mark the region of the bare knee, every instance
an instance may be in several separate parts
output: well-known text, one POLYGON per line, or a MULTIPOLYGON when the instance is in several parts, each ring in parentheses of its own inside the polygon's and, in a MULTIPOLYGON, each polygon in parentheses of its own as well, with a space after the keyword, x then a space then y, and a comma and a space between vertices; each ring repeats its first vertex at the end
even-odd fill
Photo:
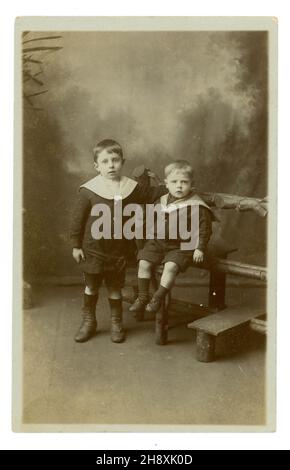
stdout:
POLYGON ((108 297, 109 299, 113 299, 118 300, 122 298, 122 294, 120 289, 111 287, 108 287, 108 297))
POLYGON ((86 273, 84 274, 85 288, 85 293, 88 295, 97 295, 99 290, 99 288, 102 282, 102 275, 98 274, 90 274, 86 273))
POLYGON ((85 294, 90 295, 97 295, 98 293, 98 288, 94 286, 90 286, 86 285, 85 288, 85 294))
POLYGON ((164 266, 164 271, 167 273, 174 274, 176 275, 178 273, 179 269, 177 264, 173 262, 169 261, 170 262, 166 262, 164 266))
POLYGON ((143 269, 151 269, 152 263, 148 262, 150 261, 144 260, 140 260, 139 263, 139 267, 141 267, 143 269))
POLYGON ((139 275, 144 273, 147 274, 151 274, 152 264, 146 260, 140 260, 139 263, 139 270, 138 268, 139 275))

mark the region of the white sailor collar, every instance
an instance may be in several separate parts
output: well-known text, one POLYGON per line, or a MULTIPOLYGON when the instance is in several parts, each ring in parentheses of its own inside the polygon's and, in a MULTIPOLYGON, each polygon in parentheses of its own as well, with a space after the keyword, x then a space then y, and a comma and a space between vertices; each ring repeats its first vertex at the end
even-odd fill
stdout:
POLYGON ((206 208, 212 212, 211 208, 196 194, 191 194, 183 198, 179 199, 176 200, 168 204, 169 193, 166 194, 162 196, 161 195, 160 201, 161 207, 163 212, 169 213, 181 208, 191 206, 202 206, 206 208))
POLYGON ((80 188, 84 188, 88 189, 103 198, 112 200, 113 199, 124 199, 130 195, 136 187, 138 183, 134 180, 128 177, 124 176, 121 177, 119 189, 118 193, 115 193, 113 186, 111 186, 109 181, 100 175, 97 176, 80 186, 80 188))

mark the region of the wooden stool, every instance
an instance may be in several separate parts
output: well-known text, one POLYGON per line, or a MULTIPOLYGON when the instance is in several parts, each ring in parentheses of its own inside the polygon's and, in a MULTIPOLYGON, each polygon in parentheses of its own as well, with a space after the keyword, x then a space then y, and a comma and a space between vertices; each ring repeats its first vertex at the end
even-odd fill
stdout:
POLYGON ((234 307, 228 308, 221 313, 212 314, 188 324, 188 327, 197 331, 196 342, 196 357, 199 362, 212 362, 215 358, 215 345, 217 337, 242 325, 248 323, 252 320, 264 314, 261 310, 254 310, 249 307, 234 307))

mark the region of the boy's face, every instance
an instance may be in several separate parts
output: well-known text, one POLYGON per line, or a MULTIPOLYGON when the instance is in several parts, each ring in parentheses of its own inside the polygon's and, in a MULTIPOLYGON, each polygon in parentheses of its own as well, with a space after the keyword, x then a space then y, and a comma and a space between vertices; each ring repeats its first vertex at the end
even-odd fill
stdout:
POLYGON ((107 149, 103 149, 98 155, 97 162, 94 163, 95 169, 98 170, 103 177, 112 180, 116 180, 120 179, 122 168, 124 161, 121 156, 107 149))
POLYGON ((171 195, 178 199, 186 197, 191 191, 192 187, 192 181, 190 177, 185 173, 181 170, 173 170, 167 177, 165 180, 166 187, 171 195))

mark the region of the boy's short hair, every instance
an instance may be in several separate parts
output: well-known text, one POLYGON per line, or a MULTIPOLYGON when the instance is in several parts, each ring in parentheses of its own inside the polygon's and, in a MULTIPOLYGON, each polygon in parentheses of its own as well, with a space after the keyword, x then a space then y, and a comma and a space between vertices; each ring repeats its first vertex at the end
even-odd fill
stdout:
POLYGON ((97 163, 98 156, 101 151, 105 149, 110 153, 114 153, 118 154, 121 158, 123 161, 123 153, 121 145, 116 141, 111 139, 105 139, 96 144, 96 145, 93 150, 94 160, 97 163))
POLYGON ((167 178, 171 172, 175 170, 179 170, 183 172, 189 176, 192 182, 194 178, 194 174, 192 166, 190 165, 188 161, 184 160, 177 160, 173 162, 166 166, 164 170, 165 176, 167 178))

